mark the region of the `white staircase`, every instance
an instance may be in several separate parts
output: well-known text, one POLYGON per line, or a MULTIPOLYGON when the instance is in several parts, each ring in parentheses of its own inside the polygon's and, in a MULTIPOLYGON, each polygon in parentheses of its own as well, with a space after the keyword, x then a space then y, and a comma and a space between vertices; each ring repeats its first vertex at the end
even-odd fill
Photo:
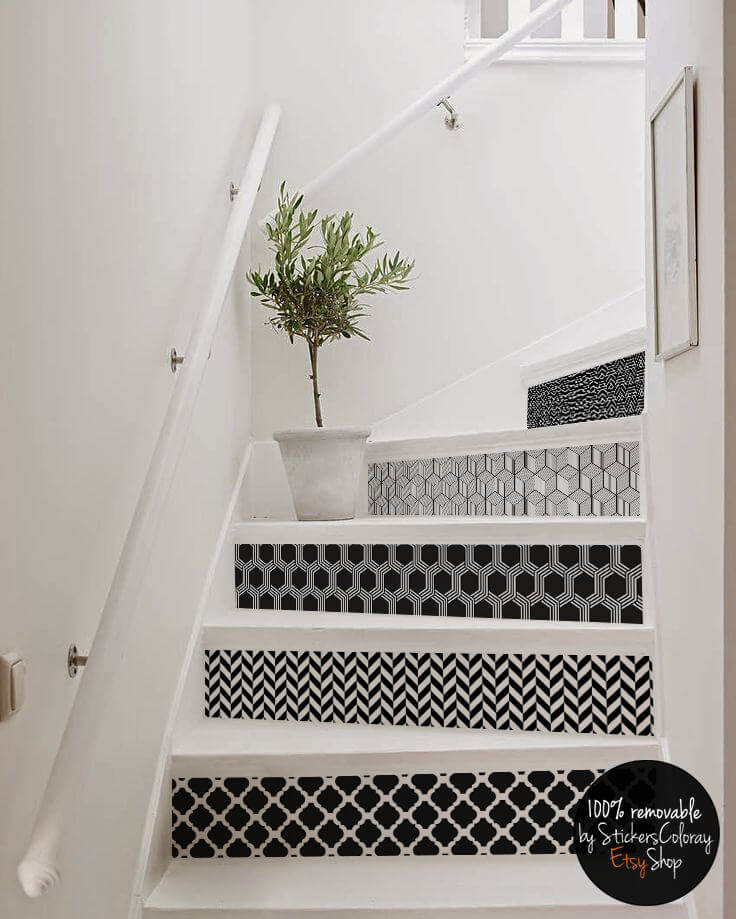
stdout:
MULTIPOLYGON (((506 503, 506 516, 454 516, 435 500, 433 517, 394 514, 333 523, 249 520, 234 524, 218 577, 228 583, 232 604, 214 603, 204 616, 169 755, 169 779, 160 807, 172 816, 171 857, 156 878, 142 914, 149 919, 281 919, 287 917, 505 917, 517 919, 620 919, 638 916, 685 919, 684 903, 643 910, 612 901, 592 886, 571 854, 570 809, 599 772, 627 760, 660 758, 655 627, 647 587, 646 519, 639 501, 619 503, 620 492, 640 491, 639 468, 629 453, 642 440, 640 418, 496 435, 487 449, 512 476, 483 476, 481 441, 416 445, 382 445, 376 463, 420 462, 413 472, 440 495, 443 485, 426 477, 431 456, 475 458, 454 476, 452 488, 466 494, 505 487, 540 492, 526 473, 548 437, 550 448, 537 486, 558 491, 564 481, 581 516, 552 516, 558 498, 506 503), (600 480, 581 483, 590 444, 597 446, 600 480), (612 494, 596 504, 582 498, 604 489, 612 494), (635 506, 638 516, 613 516, 623 507, 635 506), (628 466, 619 464, 621 446, 629 452, 628 466), (543 516, 519 516, 527 508, 543 516)), ((404 501, 414 485, 398 476, 404 501)))

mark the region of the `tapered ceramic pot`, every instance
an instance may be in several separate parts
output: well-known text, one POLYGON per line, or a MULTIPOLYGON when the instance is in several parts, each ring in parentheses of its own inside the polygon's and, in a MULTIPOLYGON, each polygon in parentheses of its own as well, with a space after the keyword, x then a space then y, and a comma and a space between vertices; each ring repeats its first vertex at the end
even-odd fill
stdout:
POLYGON ((358 489, 361 471, 365 459, 366 445, 371 432, 368 428, 347 427, 343 428, 296 429, 274 432, 274 439, 278 442, 288 479, 298 520, 342 520, 355 518, 358 489))

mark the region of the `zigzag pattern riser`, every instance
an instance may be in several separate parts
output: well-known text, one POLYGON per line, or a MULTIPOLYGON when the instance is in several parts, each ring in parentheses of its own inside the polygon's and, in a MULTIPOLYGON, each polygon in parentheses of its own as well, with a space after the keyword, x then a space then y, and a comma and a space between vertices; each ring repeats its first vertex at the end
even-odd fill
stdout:
POLYGON ((209 650, 205 652, 205 713, 206 717, 375 725, 416 726, 650 736, 653 731, 653 692, 651 657, 622 655, 522 654, 250 650, 209 650))
POLYGON ((639 445, 636 441, 560 448, 386 461, 369 465, 368 506, 370 515, 385 516, 429 515, 440 516, 638 516, 640 512, 639 469, 639 445))
POLYGON ((537 770, 529 772, 429 773, 406 775, 351 775, 316 777, 214 778, 174 779, 172 783, 172 853, 174 857, 210 858, 235 857, 490 855, 568 854, 572 847, 572 809, 601 770, 537 770))
POLYGON ((639 545, 490 545, 378 544, 243 544, 236 546, 235 573, 237 603, 240 608, 320 611, 353 613, 642 624, 642 551, 639 545))

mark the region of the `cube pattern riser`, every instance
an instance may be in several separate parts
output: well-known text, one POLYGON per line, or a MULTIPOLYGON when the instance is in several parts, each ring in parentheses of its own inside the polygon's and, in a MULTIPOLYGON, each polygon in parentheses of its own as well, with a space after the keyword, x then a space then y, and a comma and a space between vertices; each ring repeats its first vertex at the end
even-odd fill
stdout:
POLYGON ((549 545, 243 544, 236 546, 235 575, 237 606, 245 609, 294 610, 424 616, 640 624, 642 620, 642 554, 640 545, 553 546, 549 545))
POLYGON ((568 733, 651 736, 653 732, 653 691, 651 657, 628 655, 455 653, 390 651, 385 652, 213 649, 205 651, 205 716, 212 718, 238 718, 258 720, 558 732, 568 733))
POLYGON ((174 779, 172 783, 172 853, 175 858, 472 855, 564 855, 572 851, 572 810, 601 770, 536 770, 528 772, 477 772, 289 777, 243 777, 174 779))
POLYGON ((370 514, 396 516, 424 515, 447 516, 639 516, 641 504, 639 486, 639 443, 625 442, 512 452, 471 454, 404 460, 390 460, 369 465, 368 504, 370 514))

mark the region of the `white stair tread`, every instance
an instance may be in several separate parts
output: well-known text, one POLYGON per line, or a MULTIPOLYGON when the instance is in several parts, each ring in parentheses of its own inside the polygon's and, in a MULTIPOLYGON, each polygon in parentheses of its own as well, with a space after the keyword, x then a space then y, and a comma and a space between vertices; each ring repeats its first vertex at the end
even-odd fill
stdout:
POLYGON ((467 453, 497 453, 510 451, 552 449, 563 447, 616 442, 632 442, 640 439, 642 428, 641 415, 568 424, 546 427, 432 436, 401 439, 368 441, 367 458, 370 462, 456 455, 467 453))
POLYGON ((203 624, 203 647, 210 649, 290 649, 403 650, 435 646, 438 651, 484 651, 505 652, 536 649, 548 653, 576 652, 600 653, 608 650, 626 654, 652 653, 654 644, 653 626, 601 623, 554 622, 524 620, 357 614, 329 612, 250 610, 226 610, 208 614, 203 624))
POLYGON ((236 523, 231 530, 235 543, 390 543, 545 544, 634 544, 643 542, 647 521, 642 517, 613 517, 607 518, 585 517, 440 517, 434 516, 398 517, 359 517, 345 521, 301 521, 249 520, 236 523))
POLYGON ((506 769, 573 768, 606 768, 635 759, 660 759, 661 752, 655 738, 619 737, 528 732, 412 727, 349 725, 217 719, 209 719, 181 729, 172 746, 172 767, 178 777, 231 774, 263 774, 323 774, 323 770, 393 771, 401 772, 425 769, 481 771, 506 769))
POLYGON ((523 383, 528 387, 537 383, 558 378, 607 363, 646 349, 647 327, 639 326, 603 340, 573 350, 521 365, 520 374, 523 383))
MULTIPOLYGON (((358 857, 286 859, 173 860, 147 903, 147 916, 176 913, 177 918, 201 915, 203 909, 214 915, 279 916, 386 915, 460 915, 469 910, 493 911, 495 915, 522 915, 522 910, 541 906, 540 916, 588 918, 590 908, 606 919, 642 915, 640 910, 615 902, 594 887, 573 857, 532 855, 517 857, 491 856, 419 857, 402 859, 358 857)), ((653 909, 646 914, 666 919, 683 916, 680 905, 653 909)))

